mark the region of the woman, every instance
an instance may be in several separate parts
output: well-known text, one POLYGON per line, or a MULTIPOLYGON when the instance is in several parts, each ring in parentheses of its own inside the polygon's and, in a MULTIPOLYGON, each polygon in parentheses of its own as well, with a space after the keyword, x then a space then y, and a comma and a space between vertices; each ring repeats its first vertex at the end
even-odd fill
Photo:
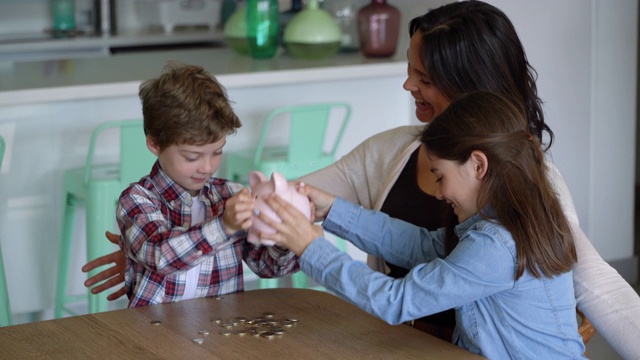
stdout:
MULTIPOLYGON (((427 123, 444 110, 457 95, 478 90, 485 90, 511 97, 525 106, 531 132, 543 143, 543 133, 547 134, 545 150, 552 144, 553 134, 545 123, 536 88, 533 69, 529 66, 524 50, 512 24, 503 12, 492 6, 479 1, 463 1, 444 5, 412 20, 410 24, 411 41, 408 52, 408 75, 403 87, 415 97, 416 115, 421 122, 427 123)), ((437 219, 433 214, 443 214, 444 204, 435 198, 434 180, 427 170, 428 162, 418 149, 421 145, 417 138, 423 126, 405 126, 378 134, 365 141, 333 165, 303 177, 304 181, 321 189, 371 209, 378 210, 432 230, 441 226, 444 222, 422 223, 426 218, 437 219), (408 203, 407 198, 420 200, 408 203)), ((573 232, 578 258, 573 271, 575 294, 579 309, 592 321, 596 328, 614 349, 625 358, 634 358, 640 352, 640 300, 636 293, 599 255, 580 228, 575 208, 566 184, 553 164, 548 163, 550 180, 556 189, 573 232)), ((94 294, 121 283, 117 266, 87 280, 86 287, 111 277, 108 282, 93 289, 94 294)), ((451 317, 435 321, 419 322, 418 326, 446 337, 447 328, 451 328, 451 317)), ((121 255, 113 253, 85 265, 84 271, 118 260, 121 255)), ((385 264, 370 258, 369 265, 383 271, 385 264)), ((394 277, 402 276, 402 271, 395 268, 394 277)), ((109 297, 113 299, 121 295, 120 291, 109 297)))

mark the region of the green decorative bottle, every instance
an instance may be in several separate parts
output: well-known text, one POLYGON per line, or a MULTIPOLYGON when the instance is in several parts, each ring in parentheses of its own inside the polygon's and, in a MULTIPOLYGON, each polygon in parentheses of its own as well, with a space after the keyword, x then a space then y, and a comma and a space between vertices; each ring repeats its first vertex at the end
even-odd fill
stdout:
POLYGON ((279 25, 279 9, 277 0, 246 0, 247 31, 247 43, 250 56, 257 59, 266 59, 274 57, 278 47, 279 25))

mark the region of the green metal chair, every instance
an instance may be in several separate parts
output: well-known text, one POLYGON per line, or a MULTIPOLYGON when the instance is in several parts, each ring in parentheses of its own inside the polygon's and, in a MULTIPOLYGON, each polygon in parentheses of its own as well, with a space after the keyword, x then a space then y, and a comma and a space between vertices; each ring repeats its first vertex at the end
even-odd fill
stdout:
MULTIPOLYGON (((269 176, 275 170, 288 179, 292 180, 332 164, 335 160, 335 153, 340 143, 350 118, 351 108, 349 104, 342 102, 322 103, 288 106, 278 108, 270 112, 265 120, 257 148, 225 153, 223 158, 226 166, 225 177, 234 181, 247 184, 249 171, 257 170, 269 176), (289 140, 287 146, 275 146, 269 147, 265 145, 269 133, 281 130, 275 128, 274 120, 289 117, 289 140), (327 141, 328 132, 332 119, 340 120, 335 134, 331 141, 327 141), (330 144, 329 151, 324 150, 326 142, 330 144)), ((292 275, 292 283, 295 288, 307 288, 308 284, 307 276, 300 272, 292 275)), ((259 279, 259 288, 273 288, 278 286, 278 279, 259 279)))
MULTIPOLYGON (((122 191, 132 183, 147 175, 156 159, 146 146, 142 120, 118 121, 105 123, 96 127, 92 134, 85 166, 64 171, 63 187, 64 194, 62 227, 57 279, 55 307, 55 318, 61 318, 65 312, 75 314, 68 306, 69 303, 89 300, 89 313, 108 311, 108 302, 105 295, 91 295, 73 296, 67 294, 67 288, 76 210, 79 205, 84 204, 86 209, 86 237, 87 259, 94 259, 113 251, 113 246, 105 237, 105 230, 113 230, 117 201, 122 191), (102 132, 118 127, 120 134, 120 163, 95 165, 93 161, 96 143, 102 132)), ((100 271, 96 269, 88 274, 92 276, 100 271)))
POLYGON ((277 171, 288 179, 294 179, 331 164, 335 161, 335 152, 341 140, 350 117, 351 107, 345 103, 322 103, 290 106, 278 108, 269 113, 263 125, 261 135, 256 148, 225 153, 226 177, 237 182, 248 184, 248 173, 252 170, 258 170, 269 176, 273 171, 277 171), (264 145, 270 132, 277 131, 272 124, 275 120, 289 115, 289 138, 288 145, 271 147, 264 145), (333 113, 337 117, 342 114, 341 123, 329 151, 324 151, 327 132, 333 113))
MULTIPOLYGON (((6 278, 3 261, 2 251, 0 245, 0 326, 7 326, 12 325, 12 316, 8 292, 6 278)), ((0 135, 0 170, 1 168, 6 144, 5 143, 4 138, 0 135)))

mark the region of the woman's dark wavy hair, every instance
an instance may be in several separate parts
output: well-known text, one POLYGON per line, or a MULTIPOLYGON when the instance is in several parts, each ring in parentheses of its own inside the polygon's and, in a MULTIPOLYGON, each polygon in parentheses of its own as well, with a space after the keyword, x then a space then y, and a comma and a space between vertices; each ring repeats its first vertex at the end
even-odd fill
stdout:
POLYGON ((548 143, 544 148, 545 152, 553 144, 554 133, 544 121, 542 102, 538 96, 535 82, 537 74, 528 61, 522 45, 513 25, 506 15, 499 9, 480 0, 456 2, 439 7, 411 20, 409 26, 409 33, 411 37, 417 32, 422 33, 421 57, 425 69, 432 82, 448 99, 453 100, 463 93, 482 90, 513 98, 523 104, 530 132, 543 142, 543 133, 548 132, 548 143))
POLYGON ((516 243, 517 261, 516 280, 520 277, 526 268, 534 277, 549 277, 570 271, 577 258, 574 242, 568 221, 565 216, 557 195, 547 176, 547 169, 539 140, 530 134, 527 122, 524 116, 525 110, 513 102, 499 95, 481 91, 465 94, 455 101, 423 130, 421 139, 429 155, 463 164, 468 161, 473 151, 481 151, 488 159, 487 171, 480 186, 477 202, 479 213, 484 219, 498 222, 511 233, 516 243))

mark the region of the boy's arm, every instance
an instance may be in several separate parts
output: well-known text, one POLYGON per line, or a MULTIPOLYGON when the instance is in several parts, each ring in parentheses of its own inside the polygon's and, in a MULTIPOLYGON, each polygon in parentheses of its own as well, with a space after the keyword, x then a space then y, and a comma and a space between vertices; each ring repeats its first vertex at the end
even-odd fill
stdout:
POLYGON ((189 269, 200 262, 201 258, 231 244, 236 237, 225 235, 221 217, 212 220, 199 225, 186 228, 179 226, 172 227, 168 219, 181 217, 179 208, 172 209, 151 193, 139 185, 134 185, 123 192, 118 203, 117 220, 121 235, 122 247, 127 257, 153 271, 163 274, 168 274, 189 269))
POLYGON ((248 242, 244 237, 243 254, 243 259, 250 269, 261 278, 267 278, 280 277, 297 272, 299 269, 299 259, 295 254, 287 249, 277 246, 257 246, 248 242))

